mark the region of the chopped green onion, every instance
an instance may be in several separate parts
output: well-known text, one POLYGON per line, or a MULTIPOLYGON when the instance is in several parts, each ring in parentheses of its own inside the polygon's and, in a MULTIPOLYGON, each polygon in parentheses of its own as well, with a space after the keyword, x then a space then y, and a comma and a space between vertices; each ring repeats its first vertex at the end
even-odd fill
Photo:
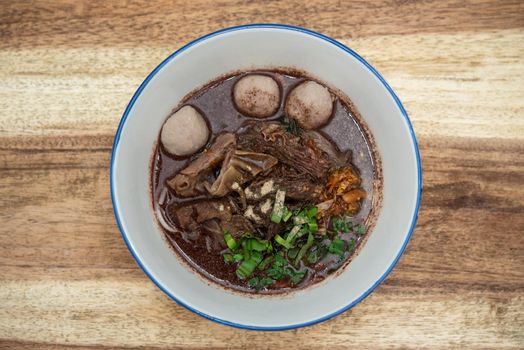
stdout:
POLYGON ((285 197, 286 192, 281 190, 277 190, 275 197, 275 201, 271 215, 271 221, 277 224, 281 222, 284 213, 283 212, 285 197))
POLYGON ((287 243, 291 245, 295 239, 298 235, 301 228, 300 226, 294 226, 290 232, 288 234, 286 238, 287 243))
POLYGON ((276 234, 274 238, 277 243, 283 246, 287 249, 289 249, 291 248, 291 244, 284 239, 278 234, 276 234))
POLYGON ((359 235, 363 235, 365 233, 365 229, 366 230, 364 225, 362 224, 357 224, 355 228, 355 232, 359 235))
POLYGON ((228 248, 232 250, 232 251, 236 250, 236 249, 238 245, 237 243, 231 234, 228 230, 225 230, 224 233, 224 239, 228 248))
POLYGON ((340 256, 344 254, 344 241, 341 239, 337 237, 331 243, 328 249, 330 253, 336 254, 340 256))
POLYGON ((299 251, 299 249, 297 248, 293 248, 288 251, 288 256, 290 259, 294 259, 297 255, 299 251))
POLYGON ((242 252, 244 262, 245 261, 246 261, 250 259, 251 255, 251 251, 247 249, 244 249, 242 252))
POLYGON ((262 260, 262 256, 259 252, 253 251, 249 259, 243 261, 238 268, 237 267, 236 273, 239 278, 244 279, 250 276, 253 272, 257 266, 262 260))
POLYGON ((356 244, 356 240, 354 239, 350 239, 352 240, 348 243, 348 247, 347 249, 350 253, 353 250, 356 244))
POLYGON ((293 214, 287 207, 284 207, 283 210, 283 215, 282 219, 285 223, 286 222, 290 219, 293 214))
POLYGON ((307 241, 301 248, 296 257, 294 263, 295 266, 297 266, 300 261, 308 250, 310 249, 314 242, 314 238, 312 234, 310 233, 309 233, 307 241))
POLYGON ((316 218, 316 216, 318 212, 318 208, 316 206, 312 206, 311 209, 310 207, 307 213, 307 216, 310 218, 316 218))
POLYGON ((223 254, 224 261, 228 263, 233 262, 233 255, 228 253, 224 253, 226 254, 223 254))
POLYGON ((318 230, 318 225, 316 221, 317 220, 312 220, 308 223, 308 227, 311 233, 312 232, 317 232, 318 230))
POLYGON ((293 221, 294 225, 301 225, 305 224, 309 222, 309 218, 305 216, 299 216, 301 215, 293 217, 293 221))
POLYGON ((233 254, 232 258, 235 262, 239 262, 243 260, 243 255, 241 254, 236 253, 238 254, 233 254))
POLYGON ((255 238, 249 238, 251 239, 247 239, 245 247, 245 249, 258 251, 261 252, 268 250, 269 246, 269 241, 265 240, 259 240, 255 238))

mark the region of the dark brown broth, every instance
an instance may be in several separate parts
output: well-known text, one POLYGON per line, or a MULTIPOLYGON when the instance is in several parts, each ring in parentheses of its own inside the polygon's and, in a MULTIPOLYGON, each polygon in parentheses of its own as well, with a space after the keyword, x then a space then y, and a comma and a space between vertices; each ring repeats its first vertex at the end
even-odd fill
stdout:
MULTIPOLYGON (((172 205, 188 201, 172 195, 166 184, 166 180, 172 177, 198 156, 198 154, 188 159, 175 159, 163 150, 161 146, 157 146, 153 160, 152 183, 153 202, 158 219, 170 243, 197 272, 224 286, 243 291, 253 291, 244 280, 240 280, 235 273, 236 265, 225 263, 221 254, 208 253, 203 234, 195 241, 186 240, 188 233, 178 232, 174 223, 170 218, 168 208, 172 205)), ((319 130, 332 140, 341 151, 352 150, 352 164, 359 170, 362 180, 362 187, 368 195, 363 201, 361 209, 352 221, 368 224, 380 180, 376 170, 374 153, 350 103, 339 96, 336 92, 332 91, 336 97, 334 113, 329 123, 319 130)), ((235 108, 231 97, 233 84, 246 73, 241 73, 215 81, 185 98, 180 105, 189 104, 201 110, 207 118, 213 135, 226 131, 235 132, 245 121, 254 119, 240 114, 235 108)), ((317 264, 317 271, 307 267, 309 272, 301 283, 291 289, 302 288, 323 279, 330 273, 345 263, 352 254, 347 252, 342 260, 329 254, 324 260, 317 264)), ((305 79, 303 75, 293 73, 289 74, 278 71, 263 71, 262 73, 274 77, 282 87, 283 99, 279 110, 274 117, 265 120, 278 119, 284 115, 283 108, 285 97, 291 88, 305 79)), ((288 285, 277 283, 271 289, 263 290, 264 293, 280 293, 292 288, 288 285)), ((363 239, 352 234, 346 234, 348 238, 356 238, 357 246, 363 239)))

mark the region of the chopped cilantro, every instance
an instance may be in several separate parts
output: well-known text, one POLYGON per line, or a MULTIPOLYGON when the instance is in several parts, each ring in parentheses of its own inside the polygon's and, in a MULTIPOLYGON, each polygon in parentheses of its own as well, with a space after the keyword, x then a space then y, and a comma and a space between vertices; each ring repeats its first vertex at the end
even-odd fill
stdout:
POLYGON ((275 281, 274 279, 267 277, 253 277, 248 281, 248 285, 256 288, 257 289, 261 289, 266 287, 274 283, 275 281))
POLYGON ((315 251, 309 254, 306 259, 309 264, 314 264, 320 259, 319 252, 320 251, 316 250, 315 251))
POLYGON ((355 226, 355 231, 358 235, 362 235, 364 234, 366 230, 364 225, 363 224, 359 224, 355 226))
POLYGON ((354 239, 350 239, 352 240, 348 243, 348 248, 346 249, 350 252, 354 250, 352 249, 354 249, 356 244, 356 240, 354 239))
POLYGON ((298 284, 303 278, 305 276, 305 272, 296 272, 292 269, 290 268, 286 268, 284 271, 284 272, 289 278, 290 282, 294 285, 298 284))
POLYGON ((330 253, 336 254, 340 256, 342 256, 344 253, 344 241, 341 239, 337 237, 331 243, 328 249, 330 253))

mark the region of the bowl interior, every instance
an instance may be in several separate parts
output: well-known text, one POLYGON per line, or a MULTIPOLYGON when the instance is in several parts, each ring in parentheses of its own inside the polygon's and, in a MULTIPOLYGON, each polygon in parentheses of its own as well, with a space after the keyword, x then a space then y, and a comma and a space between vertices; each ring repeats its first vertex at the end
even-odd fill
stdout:
POLYGON ((225 30, 200 39, 179 50, 162 63, 143 83, 131 101, 125 113, 115 139, 111 169, 111 185, 115 214, 126 243, 138 262, 151 279, 170 296, 185 306, 211 319, 235 326, 259 329, 283 329, 306 325, 328 318, 352 306, 372 291, 392 268, 401 254, 408 240, 416 219, 420 192, 420 171, 417 146, 408 118, 396 97, 385 83, 360 57, 325 37, 297 28, 274 26, 249 26, 225 30), (237 70, 280 66, 300 68, 339 89, 349 96, 363 117, 373 135, 382 160, 383 172, 383 206, 373 231, 359 254, 343 272, 335 278, 288 296, 255 298, 236 294, 208 283, 181 263, 165 242, 162 233, 156 226, 149 191, 149 171, 150 159, 159 130, 168 114, 186 94, 219 76, 237 70))

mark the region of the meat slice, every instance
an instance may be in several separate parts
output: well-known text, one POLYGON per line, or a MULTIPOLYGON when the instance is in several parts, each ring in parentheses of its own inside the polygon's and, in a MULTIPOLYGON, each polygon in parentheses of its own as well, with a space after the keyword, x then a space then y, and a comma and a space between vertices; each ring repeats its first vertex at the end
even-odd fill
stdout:
POLYGON ((243 234, 248 232, 255 233, 253 225, 249 220, 239 213, 239 209, 227 198, 219 199, 207 199, 194 201, 180 205, 174 206, 171 210, 171 215, 178 228, 186 232, 197 232, 196 238, 204 233, 204 242, 208 251, 217 251, 226 248, 224 238, 224 230, 229 230, 234 237, 239 238, 243 234))
POLYGON ((298 173, 286 167, 277 167, 269 176, 252 182, 249 186, 245 188, 245 193, 247 202, 257 202, 275 194, 277 190, 282 190, 286 192, 286 199, 301 200, 314 202, 320 199, 324 187, 321 181, 315 181, 305 174, 298 173))
POLYGON ((204 200, 194 201, 180 205, 174 206, 171 210, 172 216, 176 224, 183 230, 197 230, 203 222, 215 219, 222 221, 230 221, 233 214, 238 210, 231 204, 231 202, 225 199, 217 199, 209 200, 204 200))

